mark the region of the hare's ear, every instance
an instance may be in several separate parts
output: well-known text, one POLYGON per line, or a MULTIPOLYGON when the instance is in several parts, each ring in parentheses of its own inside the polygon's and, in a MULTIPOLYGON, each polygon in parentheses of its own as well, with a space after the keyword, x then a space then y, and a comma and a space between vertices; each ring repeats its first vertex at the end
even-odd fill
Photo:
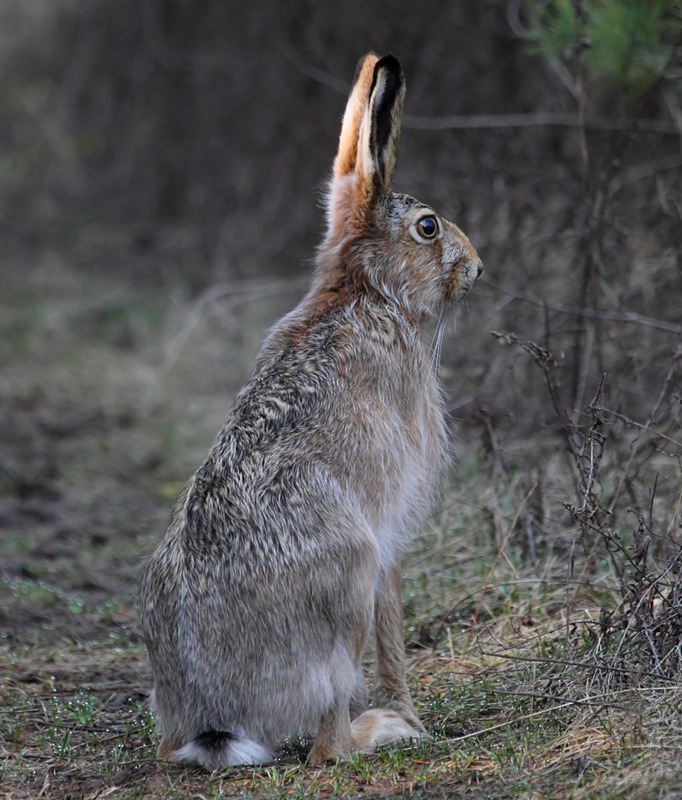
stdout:
POLYGON ((343 119, 338 151, 334 164, 333 173, 335 178, 341 178, 354 172, 357 158, 360 129, 367 106, 374 79, 374 69, 379 59, 374 53, 369 53, 360 59, 357 66, 352 90, 347 103, 343 119))
POLYGON ((393 55, 386 55, 374 64, 373 79, 359 133, 356 172, 365 185, 365 191, 369 196, 385 192, 390 188, 395 172, 397 161, 405 88, 405 82, 399 61, 393 55))
POLYGON ((404 82, 399 62, 391 55, 380 59, 372 52, 359 61, 353 87, 347 103, 327 202, 328 240, 341 236, 349 223, 363 221, 372 210, 376 199, 390 187, 396 165, 404 91, 404 82))

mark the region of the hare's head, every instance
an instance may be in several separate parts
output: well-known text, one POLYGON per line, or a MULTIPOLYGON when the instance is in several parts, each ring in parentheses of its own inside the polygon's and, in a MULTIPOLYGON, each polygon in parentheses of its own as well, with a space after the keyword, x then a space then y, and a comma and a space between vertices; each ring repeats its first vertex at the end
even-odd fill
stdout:
POLYGON ((355 82, 346 107, 327 205, 328 231, 319 253, 320 276, 329 288, 370 286, 376 291, 397 303, 407 312, 420 318, 437 315, 449 302, 462 298, 483 270, 480 259, 467 238, 454 224, 444 219, 429 206, 409 196, 392 192, 392 183, 396 168, 405 86, 400 62, 390 54, 382 58, 369 54, 359 62, 355 82))

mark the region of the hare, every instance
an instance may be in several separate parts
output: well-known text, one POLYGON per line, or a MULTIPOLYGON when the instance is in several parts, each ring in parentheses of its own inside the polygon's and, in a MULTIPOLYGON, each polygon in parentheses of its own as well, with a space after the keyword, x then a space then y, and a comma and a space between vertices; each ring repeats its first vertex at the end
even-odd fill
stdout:
POLYGON ((153 701, 161 735, 158 758, 196 763, 208 769, 268 762, 287 736, 314 735, 308 761, 317 764, 400 740, 426 735, 407 689, 400 592, 400 557, 427 515, 445 458, 446 436, 434 354, 422 337, 423 324, 437 318, 440 329, 449 309, 472 287, 483 266, 465 234, 422 202, 391 190, 397 159, 405 84, 399 60, 370 53, 361 60, 346 108, 327 201, 327 233, 318 251, 312 286, 300 304, 276 325, 261 348, 252 376, 240 393, 206 460, 184 488, 174 508, 167 534, 147 565, 141 584, 141 627, 148 648, 155 688, 153 701), (375 708, 369 710, 361 659, 372 629, 376 640, 375 708))

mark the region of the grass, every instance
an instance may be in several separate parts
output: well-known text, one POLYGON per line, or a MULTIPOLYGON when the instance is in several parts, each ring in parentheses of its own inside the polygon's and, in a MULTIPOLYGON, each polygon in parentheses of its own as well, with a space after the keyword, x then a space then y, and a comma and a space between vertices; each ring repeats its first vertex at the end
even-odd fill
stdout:
POLYGON ((603 689, 593 686, 595 667, 576 646, 571 663, 567 660, 563 634, 527 630, 502 639, 491 631, 479 634, 469 656, 423 653, 412 669, 413 690, 434 741, 384 750, 372 756, 355 756, 327 769, 307 768, 299 750, 285 755, 277 766, 226 771, 209 776, 197 770, 154 762, 156 734, 144 704, 145 657, 141 646, 96 645, 50 652, 28 648, 9 668, 12 675, 3 688, 0 724, 4 746, 3 785, 16 797, 83 797, 114 796, 123 798, 201 796, 314 797, 364 795, 374 797, 413 795, 433 798, 459 792, 465 796, 544 797, 620 797, 636 786, 638 797, 673 797, 682 780, 676 754, 682 744, 679 726, 679 685, 658 683, 603 689))

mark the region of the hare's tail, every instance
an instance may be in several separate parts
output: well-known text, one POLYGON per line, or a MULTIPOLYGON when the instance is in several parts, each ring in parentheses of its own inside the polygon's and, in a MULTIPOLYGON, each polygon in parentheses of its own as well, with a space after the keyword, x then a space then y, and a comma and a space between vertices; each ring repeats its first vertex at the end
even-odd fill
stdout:
POLYGON ((266 763, 272 760, 273 754, 268 748, 255 741, 228 731, 208 730, 198 735, 193 739, 166 756, 171 760, 198 764, 211 771, 223 768, 241 765, 253 765, 266 763))

